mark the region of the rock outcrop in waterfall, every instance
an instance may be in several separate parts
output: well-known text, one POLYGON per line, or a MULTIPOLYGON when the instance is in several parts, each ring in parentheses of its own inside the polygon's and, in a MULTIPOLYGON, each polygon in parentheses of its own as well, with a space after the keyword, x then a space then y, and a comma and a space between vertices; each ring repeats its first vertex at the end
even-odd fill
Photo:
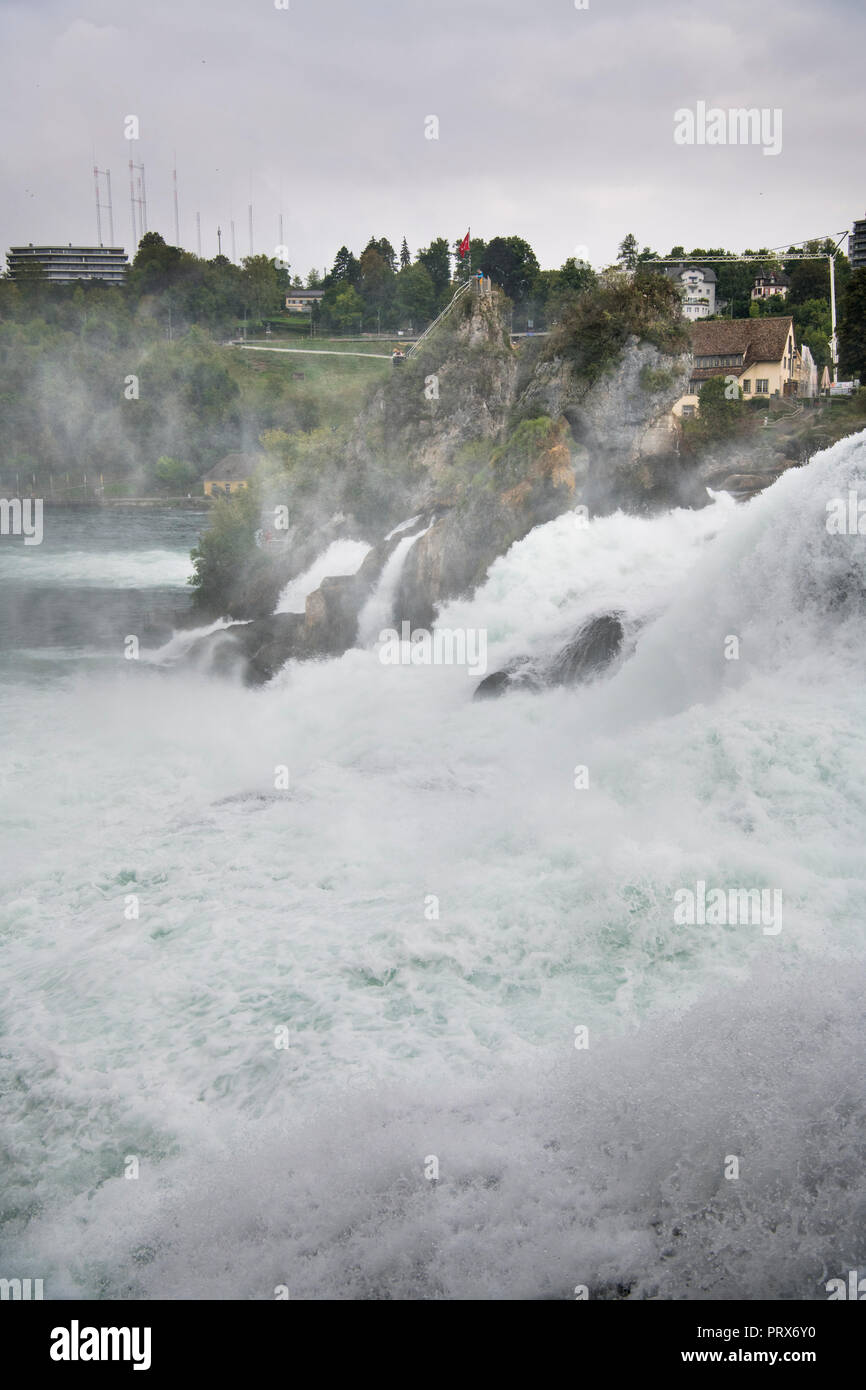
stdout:
POLYGON ((358 641, 358 618, 402 537, 418 536, 405 552, 393 584, 391 619, 429 628, 440 603, 473 591, 495 559, 536 526, 581 503, 591 515, 705 502, 705 490, 683 465, 669 408, 688 383, 689 363, 677 306, 665 286, 655 303, 624 279, 606 288, 603 329, 566 323, 548 337, 527 338, 515 347, 507 327, 505 299, 499 291, 465 293, 427 341, 375 392, 348 439, 311 472, 297 465, 284 478, 275 473, 262 484, 261 496, 290 494, 292 529, 281 559, 258 555, 252 576, 246 571, 231 604, 231 617, 256 620, 242 630, 224 629, 209 640, 246 661, 248 679, 266 679, 283 658, 335 654, 358 641), (372 546, 357 575, 328 578, 308 597, 305 615, 271 615, 281 588, 338 537, 356 537, 372 546), (413 524, 398 536, 382 537, 407 516, 413 524))

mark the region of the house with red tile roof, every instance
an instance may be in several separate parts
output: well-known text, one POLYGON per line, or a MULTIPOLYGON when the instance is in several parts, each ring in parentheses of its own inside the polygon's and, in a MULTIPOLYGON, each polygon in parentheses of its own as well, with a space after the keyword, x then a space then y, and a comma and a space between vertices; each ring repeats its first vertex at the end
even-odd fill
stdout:
POLYGON ((717 376, 736 378, 744 399, 783 397, 797 394, 802 368, 794 334, 792 316, 771 317, 697 322, 690 326, 692 365, 688 392, 675 403, 672 411, 676 417, 696 414, 700 387, 705 381, 717 376))

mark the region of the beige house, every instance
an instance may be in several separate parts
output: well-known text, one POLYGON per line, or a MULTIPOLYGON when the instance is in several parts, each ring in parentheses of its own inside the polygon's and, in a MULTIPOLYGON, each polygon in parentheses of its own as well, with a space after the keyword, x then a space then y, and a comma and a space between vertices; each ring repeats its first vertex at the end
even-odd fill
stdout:
POLYGON ((699 389, 705 381, 717 376, 736 378, 746 401, 755 397, 772 398, 797 394, 802 372, 800 356, 795 344, 793 319, 789 316, 697 322, 689 328, 693 361, 688 392, 673 405, 673 414, 678 417, 694 415, 697 411, 699 389))
POLYGON ((285 307, 287 311, 310 313, 315 304, 320 303, 324 296, 324 290, 315 289, 292 288, 285 295, 285 307))
POLYGON ((257 455, 234 452, 226 455, 206 474, 201 479, 205 495, 213 498, 229 496, 247 486, 250 477, 262 460, 257 455))

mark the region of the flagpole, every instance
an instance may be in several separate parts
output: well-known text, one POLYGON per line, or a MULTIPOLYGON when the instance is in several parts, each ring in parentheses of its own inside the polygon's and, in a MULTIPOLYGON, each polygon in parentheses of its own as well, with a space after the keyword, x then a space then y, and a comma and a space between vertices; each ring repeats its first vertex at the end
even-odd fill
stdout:
POLYGON ((468 230, 468 235, 469 239, 467 252, 468 258, 468 264, 469 276, 471 279, 471 225, 468 230))

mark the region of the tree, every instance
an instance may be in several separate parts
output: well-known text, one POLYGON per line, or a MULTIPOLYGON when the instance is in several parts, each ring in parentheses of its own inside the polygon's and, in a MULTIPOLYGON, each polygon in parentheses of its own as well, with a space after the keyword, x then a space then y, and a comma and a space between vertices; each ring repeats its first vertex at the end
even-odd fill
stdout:
POLYGON ((209 611, 218 614, 231 614, 234 598, 243 588, 242 578, 251 582, 267 568, 267 561, 254 542, 255 532, 261 524, 261 495, 258 487, 253 483, 231 497, 217 501, 211 513, 210 526, 191 553, 194 572, 188 581, 196 590, 196 601, 209 611))
POLYGON ((36 309, 40 309, 44 303, 50 282, 41 263, 35 259, 24 263, 15 271, 14 282, 22 301, 36 309))
POLYGON ((495 237, 487 245, 482 256, 479 268, 504 290, 505 294, 515 302, 525 300, 539 271, 538 261, 530 245, 521 237, 511 236, 506 238, 495 237))
POLYGON ((430 247, 419 250, 416 257, 416 262, 425 268, 431 279, 437 299, 448 288, 451 278, 450 253, 447 239, 438 237, 431 242, 430 247))
POLYGON ((360 263, 361 276, 359 289, 366 305, 373 313, 389 304, 393 293, 394 273, 376 244, 369 244, 361 256, 360 263))
POLYGON ((275 262, 263 254, 245 257, 242 261, 243 275, 242 280, 244 301, 248 310, 258 319, 279 308, 280 294, 280 279, 275 262))
POLYGON ((461 258, 459 254, 459 249, 463 239, 458 237, 454 242, 455 271, 454 278, 458 281, 464 281, 482 267, 483 260, 486 249, 486 242, 481 238, 470 238, 469 254, 461 258))
POLYGON ((426 267, 419 263, 405 268, 397 275, 395 284, 394 311, 397 323, 401 325, 419 325, 428 321, 434 316, 436 304, 436 295, 432 279, 426 267))
POLYGON ((787 298, 791 305, 802 303, 809 299, 824 298, 829 299, 829 268, 826 261, 787 261, 785 268, 790 280, 790 286, 787 298))
POLYGON ((405 236, 403 237, 400 252, 400 268, 403 269, 407 268, 411 263, 411 256, 405 236))
POLYGON ((16 320, 22 308, 21 294, 13 280, 3 276, 0 280, 0 322, 7 320, 16 320))
POLYGON ((158 482, 174 491, 186 489, 198 476, 196 467, 189 462, 164 455, 157 460, 155 468, 155 474, 158 482))
POLYGON ((843 377, 857 377, 866 384, 866 268, 862 268, 852 274, 847 287, 839 329, 840 333, 840 363, 843 377))
POLYGON ((579 262, 573 257, 569 257, 558 272, 541 272, 536 281, 536 286, 546 283, 547 293, 543 300, 546 314, 549 322, 558 321, 566 310, 578 297, 597 283, 597 277, 591 267, 584 261, 579 262))
POLYGON ((595 286, 578 296, 568 305, 548 343, 547 353, 570 359, 585 381, 594 381, 619 360, 625 343, 632 334, 668 353, 678 353, 688 349, 688 335, 681 311, 681 301, 675 286, 666 277, 640 270, 632 277, 615 270, 602 275, 595 286))
POLYGON ((636 267, 638 262, 638 243, 633 234, 628 233, 618 248, 617 261, 625 270, 633 271, 636 267))
POLYGON ((794 306, 792 311, 797 342, 807 342, 819 367, 830 364, 830 353, 829 342, 831 334, 831 313, 829 301, 825 299, 808 300, 804 304, 794 306))
POLYGON ((383 237, 378 239, 371 237, 364 251, 370 250, 374 250, 378 253, 389 270, 396 272, 397 262, 396 254, 393 247, 387 238, 383 237))
POLYGON ((158 293, 167 290, 178 278, 185 254, 181 248, 168 245, 160 234, 148 231, 142 236, 128 276, 128 282, 133 292, 139 295, 158 293))
POLYGON ((570 257, 564 263, 560 271, 561 283, 568 288, 576 292, 581 293, 595 284, 597 278, 594 272, 587 262, 570 257))
POLYGON ((705 381, 699 390, 699 414, 704 436, 716 439, 727 437, 734 432, 738 420, 742 418, 743 404, 739 384, 728 382, 724 374, 705 381))
POLYGON ((326 279, 325 284, 344 282, 350 285, 357 285, 360 278, 360 267, 358 261, 345 245, 338 250, 332 269, 326 279))
POLYGON ((357 330, 363 319, 365 303, 353 285, 347 285, 337 293, 329 309, 329 314, 332 324, 341 331, 357 330))

